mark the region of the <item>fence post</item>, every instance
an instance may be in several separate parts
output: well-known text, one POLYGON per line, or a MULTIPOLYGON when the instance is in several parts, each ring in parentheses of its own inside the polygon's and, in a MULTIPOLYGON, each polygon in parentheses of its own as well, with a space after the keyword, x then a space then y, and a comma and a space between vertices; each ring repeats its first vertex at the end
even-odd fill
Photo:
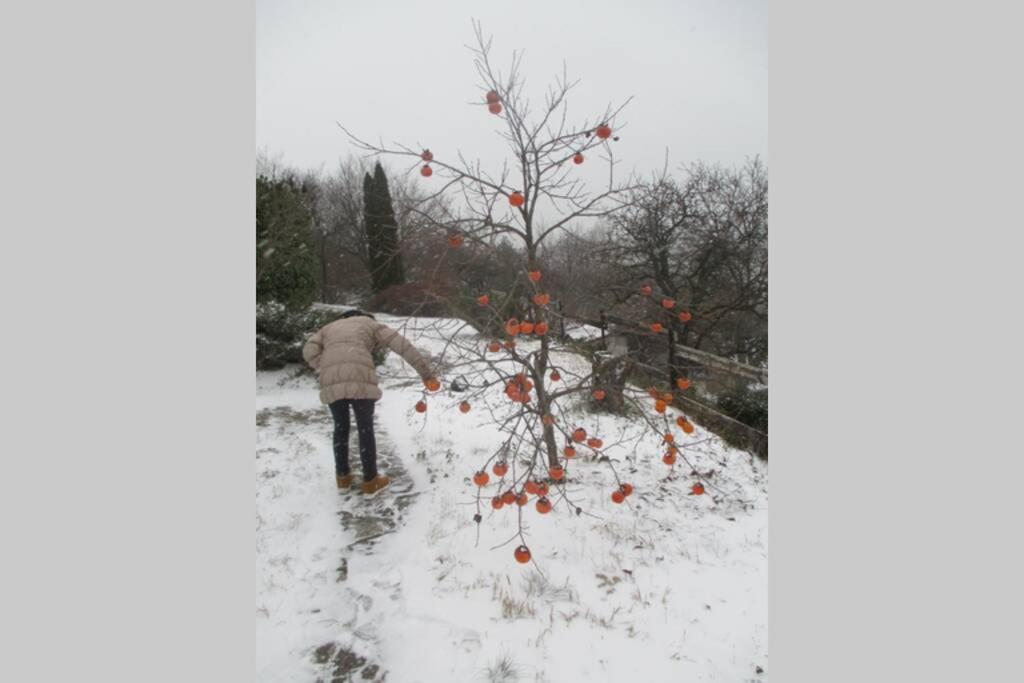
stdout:
POLYGON ((598 410, 620 414, 624 411, 625 403, 624 399, 625 379, 629 366, 625 348, 618 337, 611 337, 614 342, 607 350, 595 352, 592 362, 592 371, 595 387, 606 391, 603 400, 591 399, 591 405, 598 410))

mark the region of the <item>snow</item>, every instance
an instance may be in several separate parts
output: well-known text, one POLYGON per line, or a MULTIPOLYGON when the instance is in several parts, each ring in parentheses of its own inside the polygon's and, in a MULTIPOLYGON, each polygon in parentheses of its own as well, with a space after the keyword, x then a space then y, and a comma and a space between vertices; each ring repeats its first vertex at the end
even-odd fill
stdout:
POLYGON ((318 310, 330 311, 343 313, 356 308, 352 306, 346 305, 314 303, 312 307, 318 310))
POLYGON ((567 336, 575 340, 584 340, 599 339, 601 336, 601 329, 595 326, 579 323, 566 323, 565 330, 567 336))
MULTIPOLYGON (((334 484, 329 414, 318 402, 315 377, 297 368, 257 373, 257 673, 260 681, 331 680, 341 669, 354 679, 411 682, 498 680, 547 681, 767 681, 767 636, 767 465, 749 454, 729 447, 699 427, 682 441, 682 450, 698 469, 720 472, 710 480, 725 492, 715 497, 687 495, 692 480, 678 463, 673 479, 649 433, 641 442, 643 419, 587 413, 581 404, 556 417, 561 425, 582 425, 602 438, 616 472, 636 489, 622 506, 609 500, 616 481, 608 465, 582 453, 568 465, 565 490, 572 504, 553 492, 554 511, 542 517, 532 505, 492 510, 488 501, 499 490, 493 474, 480 499, 471 477, 496 450, 500 435, 495 421, 511 411, 500 385, 458 393, 445 390, 427 397, 428 412, 418 415, 412 406, 425 395, 420 381, 391 353, 379 373, 384 394, 376 408, 381 469, 396 476, 396 484, 368 501, 358 492, 339 492, 334 484), (535 563, 520 565, 513 558, 519 513, 535 563), (474 408, 464 415, 456 407, 467 396, 474 408), (384 528, 384 535, 348 547, 384 528), (512 675, 500 677, 503 658, 512 675)), ((486 342, 459 321, 377 315, 442 364, 445 381, 483 366, 474 350, 486 342)), ((585 360, 563 349, 553 355, 564 378, 589 374, 585 360)), ((352 461, 358 473, 358 453, 353 432, 352 461)), ((537 343, 520 342, 520 352, 529 352, 537 343)), ((649 419, 663 419, 648 407, 649 419)))

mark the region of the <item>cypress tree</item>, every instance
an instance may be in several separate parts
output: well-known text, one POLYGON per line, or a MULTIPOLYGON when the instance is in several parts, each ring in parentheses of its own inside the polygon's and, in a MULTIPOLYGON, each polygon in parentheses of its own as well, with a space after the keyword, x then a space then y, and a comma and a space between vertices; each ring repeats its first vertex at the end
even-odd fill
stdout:
POLYGON ((371 280, 374 291, 378 292, 394 284, 404 283, 404 269, 401 258, 397 223, 394 212, 386 176, 379 162, 375 166, 373 177, 367 173, 364 178, 364 206, 371 280))
POLYGON ((380 231, 379 227, 378 212, 375 206, 375 196, 373 178, 368 172, 364 177, 363 187, 364 217, 367 244, 368 264, 371 280, 371 285, 374 292, 380 291, 381 259, 380 231))

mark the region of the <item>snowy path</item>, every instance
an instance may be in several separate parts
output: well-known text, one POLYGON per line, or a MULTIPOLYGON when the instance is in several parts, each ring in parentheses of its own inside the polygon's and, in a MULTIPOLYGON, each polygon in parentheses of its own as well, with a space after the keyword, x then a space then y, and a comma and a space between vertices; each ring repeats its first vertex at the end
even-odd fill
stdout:
MULTIPOLYGON (((256 617, 261 680, 318 680, 339 682, 348 680, 381 681, 385 672, 367 653, 373 653, 375 638, 372 627, 375 600, 397 588, 378 575, 370 582, 353 580, 352 572, 363 568, 363 559, 373 557, 377 548, 399 529, 415 496, 413 482, 377 419, 378 467, 392 478, 392 485, 371 498, 356 491, 337 491, 329 443, 333 423, 327 410, 316 401, 315 381, 308 375, 297 377, 292 373, 263 373, 257 403, 257 553, 264 582, 256 617), (339 626, 359 634, 359 647, 345 647, 337 643, 339 626), (286 403, 272 406, 275 396, 286 403)), ((353 429, 351 452, 355 472, 359 474, 357 440, 353 429)))
MULTIPOLYGON (((429 486, 438 476, 417 447, 415 432, 401 424, 403 448, 395 446, 380 416, 398 410, 402 395, 387 396, 379 402, 375 416, 379 469, 393 478, 390 487, 369 498, 356 491, 341 492, 336 489, 331 448, 332 421, 327 409, 318 403, 315 379, 294 369, 259 374, 257 396, 257 556, 263 581, 257 613, 258 679, 262 681, 319 681, 335 683, 385 680, 387 675, 380 652, 382 627, 406 632, 405 647, 428 642, 421 634, 427 629, 472 651, 480 646, 481 633, 416 607, 415 594, 431 591, 429 577, 406 576, 398 565, 409 549, 422 545, 426 530, 421 523, 408 539, 401 536, 419 491, 399 452, 419 455, 421 483, 429 486)), ((357 438, 353 429, 351 447, 352 464, 358 474, 357 438)), ((418 656, 437 657, 437 648, 425 648, 418 656)))

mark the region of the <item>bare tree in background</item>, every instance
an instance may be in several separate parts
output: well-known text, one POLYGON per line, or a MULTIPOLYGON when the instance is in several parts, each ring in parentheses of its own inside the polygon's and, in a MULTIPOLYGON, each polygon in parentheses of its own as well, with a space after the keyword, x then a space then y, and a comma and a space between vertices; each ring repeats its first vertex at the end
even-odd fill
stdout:
POLYGON ((552 266, 552 288, 559 293, 559 300, 566 313, 584 319, 597 319, 603 311, 611 309, 616 302, 615 289, 625 287, 617 263, 609 258, 609 245, 611 241, 611 227, 603 221, 586 232, 575 234, 564 233, 544 246, 543 259, 552 266))
MULTIPOLYGON (((363 298, 370 292, 370 266, 369 243, 366 231, 363 191, 363 177, 372 168, 359 158, 350 157, 339 162, 333 172, 321 175, 319 179, 320 188, 318 207, 320 232, 319 249, 325 284, 324 302, 363 298)), ((429 235, 437 235, 437 229, 422 216, 432 217, 436 221, 442 215, 443 197, 427 201, 422 192, 405 176, 393 173, 384 168, 388 175, 401 246, 410 277, 415 278, 422 269, 418 264, 422 255, 417 245, 429 235)))
POLYGON ((697 162, 688 168, 682 184, 663 172, 633 192, 630 202, 612 218, 613 232, 607 244, 607 257, 619 265, 621 283, 608 291, 618 292, 619 309, 639 320, 651 319, 651 310, 664 300, 675 301, 680 314, 665 317, 663 324, 667 332, 666 347, 672 382, 676 380, 675 343, 710 349, 723 356, 741 356, 759 364, 767 355, 767 173, 761 161, 755 158, 737 170, 697 162), (647 306, 637 307, 637 301, 645 299, 636 290, 641 282, 652 287, 647 306))
POLYGON ((257 151, 256 158, 256 173, 257 177, 261 176, 271 180, 278 180, 288 170, 284 163, 282 154, 273 154, 265 148, 257 151))

